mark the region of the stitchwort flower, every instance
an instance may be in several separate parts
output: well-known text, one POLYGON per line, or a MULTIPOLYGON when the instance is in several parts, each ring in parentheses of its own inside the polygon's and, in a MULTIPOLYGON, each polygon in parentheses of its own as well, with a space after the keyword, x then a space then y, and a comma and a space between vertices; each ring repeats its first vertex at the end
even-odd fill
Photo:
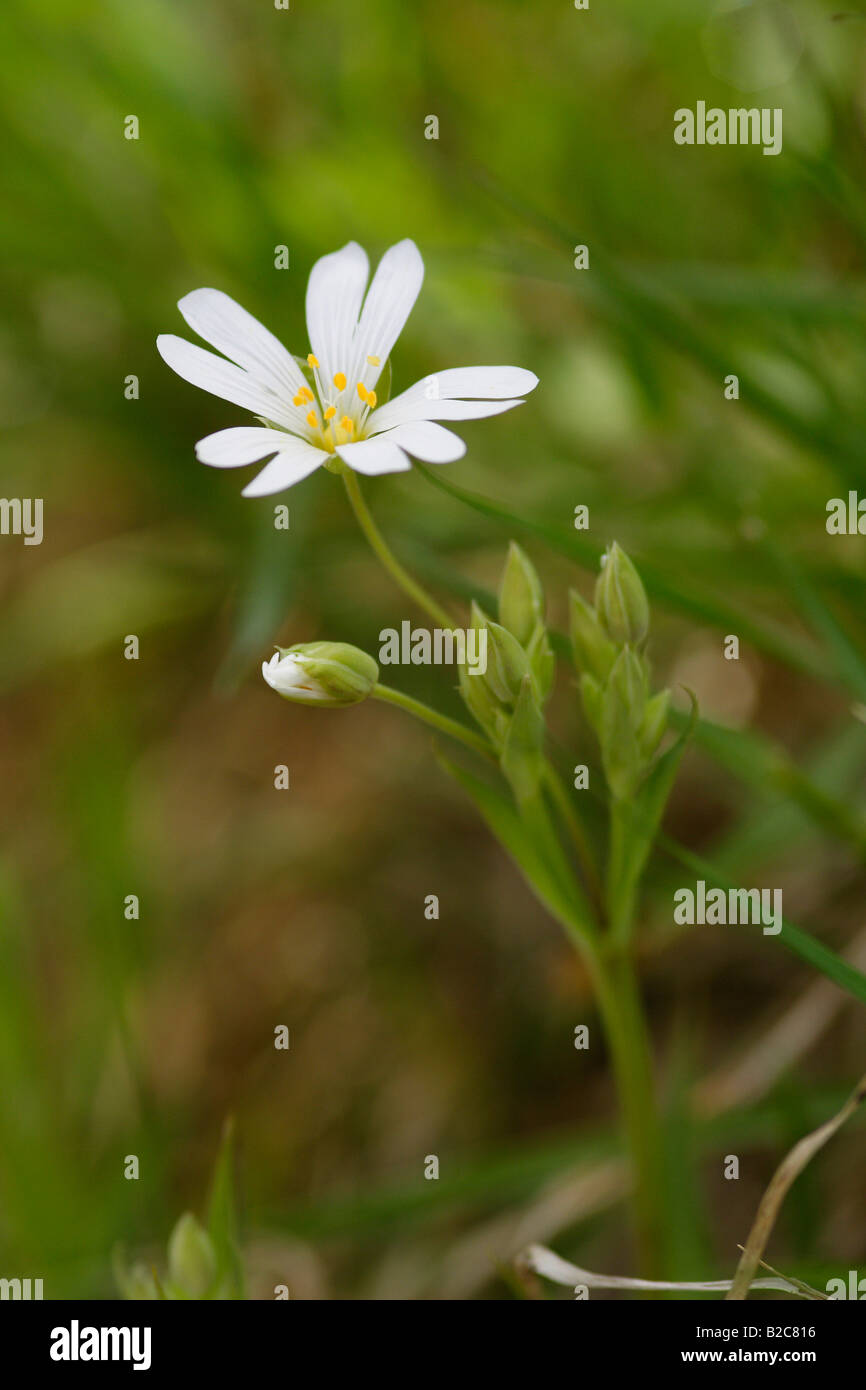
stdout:
POLYGON ((465 420, 495 415, 519 405, 539 380, 531 371, 511 366, 453 368, 424 379, 388 401, 383 400, 388 358, 420 291, 425 267, 415 242, 406 239, 386 251, 368 288, 369 264, 364 249, 353 241, 314 264, 307 287, 306 316, 310 350, 305 359, 293 357, 274 335, 227 295, 213 288, 196 289, 179 301, 179 309, 190 328, 223 355, 219 356, 172 334, 159 335, 156 346, 166 363, 186 381, 254 413, 260 425, 225 428, 197 442, 196 455, 201 462, 216 467, 238 467, 271 458, 243 492, 246 498, 280 493, 324 464, 338 471, 342 465, 369 476, 410 469, 410 456, 435 465, 454 461, 465 453, 464 441, 436 421, 465 420))

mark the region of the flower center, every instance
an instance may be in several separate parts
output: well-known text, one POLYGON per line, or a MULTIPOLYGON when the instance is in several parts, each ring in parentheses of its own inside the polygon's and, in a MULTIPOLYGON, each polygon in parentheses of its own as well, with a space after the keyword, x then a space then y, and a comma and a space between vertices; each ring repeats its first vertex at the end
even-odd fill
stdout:
POLYGON ((338 446, 363 439, 369 418, 377 403, 377 394, 367 383, 376 379, 381 363, 378 356, 366 356, 363 378, 353 385, 349 383, 346 372, 338 370, 329 381, 323 376, 318 358, 310 351, 306 359, 312 373, 315 390, 305 384, 294 397, 292 403, 298 414, 298 432, 315 446, 333 454, 338 446))

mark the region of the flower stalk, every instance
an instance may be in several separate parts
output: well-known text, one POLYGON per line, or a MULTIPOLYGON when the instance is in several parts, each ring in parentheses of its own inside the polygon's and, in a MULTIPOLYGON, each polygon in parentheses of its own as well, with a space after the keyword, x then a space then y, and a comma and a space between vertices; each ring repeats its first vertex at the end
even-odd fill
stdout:
POLYGON ((401 590, 429 616, 437 626, 447 629, 454 626, 453 619, 443 607, 417 583, 394 555, 381 533, 364 499, 357 474, 350 469, 340 467, 349 502, 361 530, 383 567, 401 590))

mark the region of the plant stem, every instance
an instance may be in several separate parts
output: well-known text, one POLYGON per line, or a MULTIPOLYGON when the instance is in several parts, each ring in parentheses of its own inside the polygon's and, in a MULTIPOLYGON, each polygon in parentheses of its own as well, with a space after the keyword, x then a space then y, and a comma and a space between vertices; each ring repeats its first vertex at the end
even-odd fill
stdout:
POLYGON ((492 747, 485 738, 466 726, 442 714, 410 696, 378 683, 373 688, 372 697, 400 708, 437 730, 461 742, 466 746, 492 760, 496 761, 492 747))
POLYGON ((606 905, 611 938, 619 946, 626 945, 632 933, 637 897, 637 882, 633 844, 635 818, 631 803, 612 797, 610 804, 609 850, 606 878, 606 905))
POLYGON ((610 1048, 624 1132, 633 1168, 633 1204, 637 1253, 642 1277, 659 1279, 664 1273, 664 1205, 661 1132, 655 1100, 651 1044, 632 959, 626 951, 603 949, 590 955, 589 963, 610 1048))
POLYGON ((446 610, 414 580, 393 554, 377 526, 365 502, 356 473, 351 468, 343 468, 342 475, 348 497, 356 518, 373 551, 400 588, 440 627, 451 630, 454 626, 453 620, 446 610))

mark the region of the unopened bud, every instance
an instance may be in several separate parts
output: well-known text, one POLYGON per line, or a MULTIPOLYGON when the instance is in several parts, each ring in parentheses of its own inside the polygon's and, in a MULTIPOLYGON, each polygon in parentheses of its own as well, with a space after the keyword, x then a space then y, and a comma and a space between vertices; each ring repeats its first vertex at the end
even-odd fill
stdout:
POLYGON ((279 648, 269 662, 263 663, 262 674, 267 683, 285 698, 300 704, 332 707, 347 706, 364 700, 371 694, 378 680, 379 670, 375 660, 357 647, 338 642, 314 642, 285 649, 279 648))
POLYGON ((670 692, 664 689, 655 695, 646 703, 644 719, 640 732, 641 749, 645 757, 650 760, 657 750, 667 726, 670 701, 670 692))
POLYGON ((202 1298, 211 1286, 216 1272, 216 1257, 212 1241, 204 1229, 192 1214, 186 1213, 178 1221, 170 1237, 168 1248, 169 1279, 172 1285, 193 1298, 202 1298))
POLYGON ((539 622, 526 648, 530 668, 539 697, 543 702, 550 693, 555 673, 555 660, 545 627, 539 622))
POLYGON ((616 647, 602 629, 595 611, 576 591, 570 591, 570 631, 574 661, 579 672, 590 674, 597 682, 604 682, 609 674, 617 655, 616 647))
POLYGON ((615 663, 602 695, 600 739, 603 763, 608 784, 616 797, 625 798, 632 794, 642 780, 647 764, 639 738, 644 719, 648 693, 646 673, 640 657, 629 647, 625 647, 615 663))
POLYGON ((487 633, 487 667, 484 675, 474 678, 485 681, 492 695, 504 705, 511 707, 518 697, 522 680, 530 671, 528 657, 518 641, 508 629, 488 618, 476 603, 472 607, 472 626, 485 629, 487 633))
POLYGON ((640 645, 646 637, 649 625, 649 605, 643 585, 634 565, 618 544, 614 542, 603 561, 602 568, 596 584, 595 601, 598 618, 608 637, 617 644, 640 645))
POLYGON ((492 739, 495 745, 499 746, 504 739, 508 724, 507 713, 481 677, 471 675, 466 665, 460 665, 458 669, 460 691, 469 711, 481 727, 492 739))
POLYGON ((544 598, 542 586, 536 571, 523 550, 512 540, 500 585, 498 611, 500 623, 512 634, 523 647, 527 647, 539 623, 543 623, 544 611, 544 598))

